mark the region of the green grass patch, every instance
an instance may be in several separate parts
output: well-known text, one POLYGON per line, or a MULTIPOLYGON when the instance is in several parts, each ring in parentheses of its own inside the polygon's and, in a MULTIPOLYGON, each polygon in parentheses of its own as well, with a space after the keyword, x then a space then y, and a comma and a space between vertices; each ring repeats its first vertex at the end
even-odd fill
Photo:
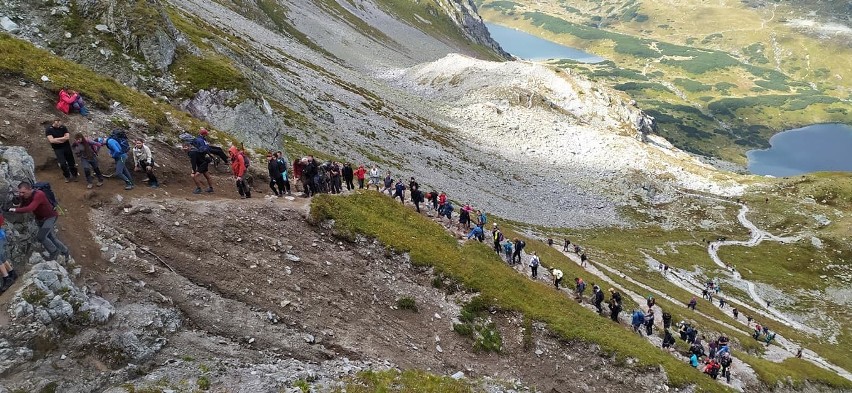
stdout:
POLYGON ((251 93, 251 87, 248 79, 225 58, 221 56, 209 54, 203 57, 199 57, 185 52, 180 52, 171 65, 170 69, 180 87, 176 94, 182 98, 191 98, 200 90, 209 90, 213 89, 226 90, 235 90, 243 95, 251 93))
POLYGON ((739 355, 740 359, 750 365, 755 371, 760 379, 766 383, 771 388, 783 386, 801 387, 804 382, 818 383, 841 389, 852 389, 852 382, 832 372, 823 369, 805 360, 794 358, 789 358, 780 363, 776 363, 763 359, 747 355, 739 355))
POLYGON ((337 393, 364 393, 387 392, 412 392, 435 393, 466 393, 474 391, 473 386, 465 380, 455 380, 451 378, 432 374, 417 370, 397 371, 399 370, 377 371, 362 371, 346 382, 344 387, 333 391, 337 393))
POLYGON ((417 312, 418 310, 415 299, 406 296, 399 298, 396 302, 396 306, 400 309, 405 310, 409 310, 417 312))

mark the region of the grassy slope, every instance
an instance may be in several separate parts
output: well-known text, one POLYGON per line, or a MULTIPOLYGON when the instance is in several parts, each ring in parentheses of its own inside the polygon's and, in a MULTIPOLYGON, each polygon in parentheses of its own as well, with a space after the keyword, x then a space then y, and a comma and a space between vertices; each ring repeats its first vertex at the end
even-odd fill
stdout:
MULTIPOLYGON (((604 351, 615 353, 618 357, 632 357, 638 359, 640 364, 648 366, 659 364, 664 366, 672 383, 676 385, 697 384, 701 390, 725 390, 722 386, 712 382, 690 368, 635 335, 627 334, 624 328, 608 322, 583 308, 574 301, 546 285, 528 280, 507 266, 487 247, 479 243, 459 245, 441 226, 377 193, 369 192, 343 197, 320 196, 313 201, 311 213, 315 220, 334 219, 337 230, 346 236, 361 234, 378 239, 394 250, 409 253, 414 264, 433 266, 436 270, 454 278, 504 309, 522 312, 526 317, 548 323, 551 329, 566 339, 578 339, 598 343, 604 351)), ((821 373, 806 377, 794 370, 786 370, 788 364, 766 366, 758 360, 752 366, 763 370, 763 375, 769 376, 780 370, 786 375, 793 376, 795 381, 806 379, 823 382, 835 386, 852 387, 848 382, 830 373, 821 373)), ((540 252, 544 263, 564 270, 567 277, 588 276, 558 252, 534 241, 528 241, 530 249, 540 252)), ((516 234, 507 232, 510 237, 516 234)))
POLYGON ((679 147, 698 153, 720 156, 733 161, 744 162, 744 150, 767 146, 768 139, 775 131, 796 126, 824 122, 852 122, 852 111, 840 100, 849 98, 849 80, 852 76, 852 56, 830 55, 832 51, 852 55, 852 50, 813 39, 793 31, 778 23, 779 17, 762 27, 761 18, 769 20, 770 14, 759 14, 760 10, 744 9, 737 3, 725 5, 670 4, 651 1, 638 2, 588 1, 545 3, 484 1, 481 10, 486 19, 526 30, 549 39, 588 50, 615 61, 593 66, 570 63, 563 64, 631 94, 643 108, 658 119, 661 133, 679 147), (776 47, 783 51, 777 64, 772 49, 776 47), (671 7, 677 8, 678 18, 669 18, 671 7), (588 26, 604 24, 606 31, 588 26), (727 30, 723 26, 737 26, 727 30))

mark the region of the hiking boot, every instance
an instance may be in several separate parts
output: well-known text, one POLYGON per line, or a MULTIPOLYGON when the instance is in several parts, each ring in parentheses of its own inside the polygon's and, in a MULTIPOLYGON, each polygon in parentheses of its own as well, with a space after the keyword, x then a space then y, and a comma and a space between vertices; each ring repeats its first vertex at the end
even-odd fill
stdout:
POLYGON ((72 182, 78 182, 78 178, 77 176, 73 176, 71 179, 72 182))
POLYGON ((69 178, 65 178, 64 181, 65 183, 69 183, 70 181, 70 179, 69 178))
POLYGON ((94 186, 90 183, 88 183, 86 187, 88 189, 92 189, 93 187, 94 186))
POLYGON ((154 182, 152 183, 150 183, 149 186, 151 188, 155 188, 153 189, 159 188, 159 187, 158 183, 154 182))
POLYGON ((132 190, 134 187, 134 185, 132 184, 128 184, 123 188, 126 190, 132 190))
POLYGON ((99 187, 103 186, 104 182, 103 184, 103 180, 101 180, 97 182, 96 185, 98 187, 99 187))
POLYGON ((8 271, 9 277, 11 277, 13 281, 17 280, 19 276, 18 275, 16 270, 10 270, 8 271))
POLYGON ((193 192, 193 194, 198 194, 202 193, 202 192, 201 188, 196 188, 193 192))
POLYGON ((246 196, 244 195, 240 195, 240 199, 246 199, 246 196))
POLYGON ((2 280, 2 285, 0 285, 0 293, 4 292, 10 288, 14 282, 10 277, 3 277, 2 280))
POLYGON ((210 187, 205 191, 208 193, 213 193, 214 191, 212 187, 210 187))

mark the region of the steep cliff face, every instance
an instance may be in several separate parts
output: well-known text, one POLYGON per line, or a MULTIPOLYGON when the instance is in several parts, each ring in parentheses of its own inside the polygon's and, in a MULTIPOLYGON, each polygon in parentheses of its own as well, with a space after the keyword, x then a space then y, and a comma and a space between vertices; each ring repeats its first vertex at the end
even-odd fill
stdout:
POLYGON ((472 41, 491 49, 502 57, 507 59, 511 59, 512 55, 505 51, 499 44, 494 41, 477 10, 476 6, 473 0, 439 0, 439 2, 446 13, 456 24, 460 26, 467 37, 472 41))

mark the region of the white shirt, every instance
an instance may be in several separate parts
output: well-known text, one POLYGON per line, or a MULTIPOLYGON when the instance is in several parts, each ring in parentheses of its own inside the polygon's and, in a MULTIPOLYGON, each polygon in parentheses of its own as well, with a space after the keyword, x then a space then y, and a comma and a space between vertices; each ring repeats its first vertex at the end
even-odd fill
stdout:
POLYGON ((554 275, 556 279, 560 279, 563 277, 563 273, 562 271, 558 269, 554 269, 553 274, 554 275))

